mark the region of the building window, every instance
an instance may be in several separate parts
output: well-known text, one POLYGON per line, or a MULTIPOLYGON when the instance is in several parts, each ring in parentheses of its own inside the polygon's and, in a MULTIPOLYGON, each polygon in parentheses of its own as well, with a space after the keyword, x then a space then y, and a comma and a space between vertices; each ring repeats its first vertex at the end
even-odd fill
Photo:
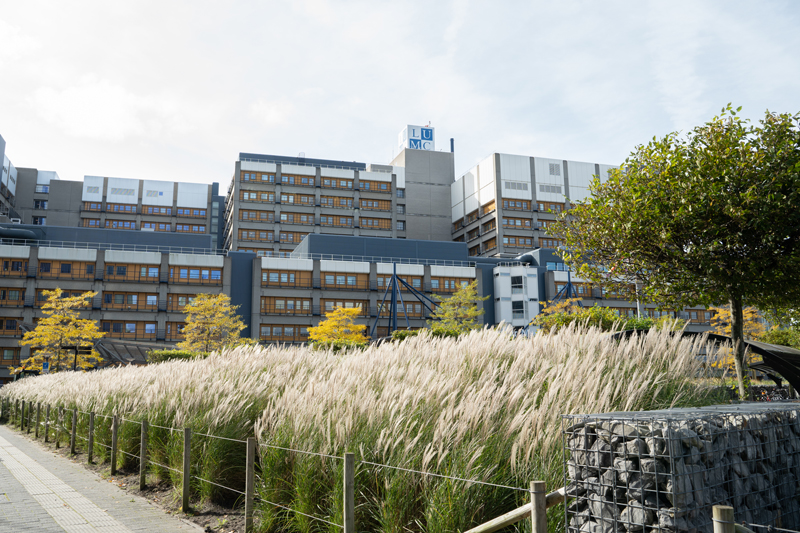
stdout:
POLYGON ((48 205, 48 200, 34 200, 34 209, 41 209, 46 210, 48 205))
POLYGON ((400 231, 405 231, 405 221, 397 221, 397 230, 400 231))
POLYGON ((72 265, 71 263, 63 263, 60 265, 61 269, 61 273, 63 274, 67 274, 71 273, 71 269, 72 265))
POLYGON ((35 190, 36 193, 49 193, 49 185, 36 185, 35 190))
POLYGON ((35 217, 32 217, 32 224, 35 225, 46 225, 46 217, 37 216, 33 216, 35 217))
POLYGON ((512 304, 512 319, 525 319, 524 301, 513 301, 512 304))
POLYGON ((397 205, 397 213, 400 214, 405 214, 405 205, 399 204, 401 205, 397 205))
POLYGON ((512 294, 521 294, 523 291, 523 276, 511 276, 511 286, 512 294))
POLYGON ((397 189, 397 195, 396 193, 397 198, 405 198, 405 190, 403 189, 397 189))

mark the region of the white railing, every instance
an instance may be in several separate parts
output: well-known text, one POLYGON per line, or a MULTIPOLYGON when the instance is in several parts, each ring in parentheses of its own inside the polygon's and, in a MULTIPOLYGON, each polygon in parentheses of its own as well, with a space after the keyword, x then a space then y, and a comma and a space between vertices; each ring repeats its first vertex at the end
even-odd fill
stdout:
POLYGON ((150 252, 173 253, 179 253, 201 255, 227 255, 227 250, 204 248, 138 244, 110 243, 83 242, 77 241, 59 241, 49 240, 27 239, 0 238, 0 244, 22 246, 86 249, 105 250, 132 251, 150 252))

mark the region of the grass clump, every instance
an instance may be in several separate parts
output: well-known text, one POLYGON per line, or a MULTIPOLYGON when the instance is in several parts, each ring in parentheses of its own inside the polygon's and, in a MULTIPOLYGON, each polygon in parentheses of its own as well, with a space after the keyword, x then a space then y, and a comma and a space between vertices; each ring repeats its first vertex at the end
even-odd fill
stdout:
MULTIPOLYGON (((509 329, 484 329, 456 338, 434 337, 424 332, 398 343, 387 343, 337 352, 293 346, 243 347, 210 355, 204 359, 170 361, 145 367, 112 368, 92 373, 62 373, 26 379, 0 389, 0 395, 105 413, 126 413, 126 418, 150 420, 153 460, 181 470, 181 434, 152 428, 153 423, 238 439, 256 435, 260 444, 258 495, 263 499, 336 523, 341 523, 342 461, 287 450, 304 450, 338 458, 348 451, 356 454, 356 506, 359 531, 462 531, 523 504, 529 496, 525 492, 411 473, 369 463, 393 466, 521 488, 528 488, 530 480, 544 480, 552 490, 563 483, 560 415, 698 405, 713 402, 712 389, 695 354, 706 347, 703 338, 685 338, 655 329, 618 341, 598 330, 570 326, 531 338, 515 337, 509 329)), ((243 486, 244 444, 198 437, 193 439, 194 475, 239 489, 243 486)), ((296 513, 264 504, 259 522, 262 531, 320 531, 329 527, 296 513)), ((194 496, 231 503, 234 497, 222 489, 197 482, 194 496)), ((180 475, 158 468, 159 475, 178 484, 180 475)), ((121 441, 137 453, 135 438, 125 435, 121 441)), ((558 527, 560 518, 554 512, 552 526, 558 527)))

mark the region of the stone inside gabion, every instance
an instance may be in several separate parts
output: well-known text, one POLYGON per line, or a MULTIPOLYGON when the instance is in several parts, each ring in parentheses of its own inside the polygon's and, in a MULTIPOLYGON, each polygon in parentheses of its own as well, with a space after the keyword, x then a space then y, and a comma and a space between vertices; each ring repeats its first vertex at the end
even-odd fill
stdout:
POLYGON ((767 406, 749 404, 635 413, 565 416, 566 477, 568 494, 574 497, 566 507, 567 531, 576 533, 680 531, 713 532, 712 507, 719 504, 733 506, 736 521, 792 529, 800 529, 800 404, 788 403, 767 406))

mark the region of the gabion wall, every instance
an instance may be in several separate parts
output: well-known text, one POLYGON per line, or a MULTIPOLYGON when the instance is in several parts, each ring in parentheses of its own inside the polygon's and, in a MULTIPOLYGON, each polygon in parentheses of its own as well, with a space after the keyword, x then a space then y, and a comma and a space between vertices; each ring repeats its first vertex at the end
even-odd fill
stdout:
POLYGON ((644 412, 623 412, 595 415, 570 415, 563 418, 567 485, 569 493, 576 497, 566 508, 567 531, 572 532, 604 533, 618 531, 685 531, 712 532, 712 506, 720 504, 733 506, 736 521, 800 530, 800 505, 798 501, 800 473, 800 404, 789 402, 772 402, 644 412))

